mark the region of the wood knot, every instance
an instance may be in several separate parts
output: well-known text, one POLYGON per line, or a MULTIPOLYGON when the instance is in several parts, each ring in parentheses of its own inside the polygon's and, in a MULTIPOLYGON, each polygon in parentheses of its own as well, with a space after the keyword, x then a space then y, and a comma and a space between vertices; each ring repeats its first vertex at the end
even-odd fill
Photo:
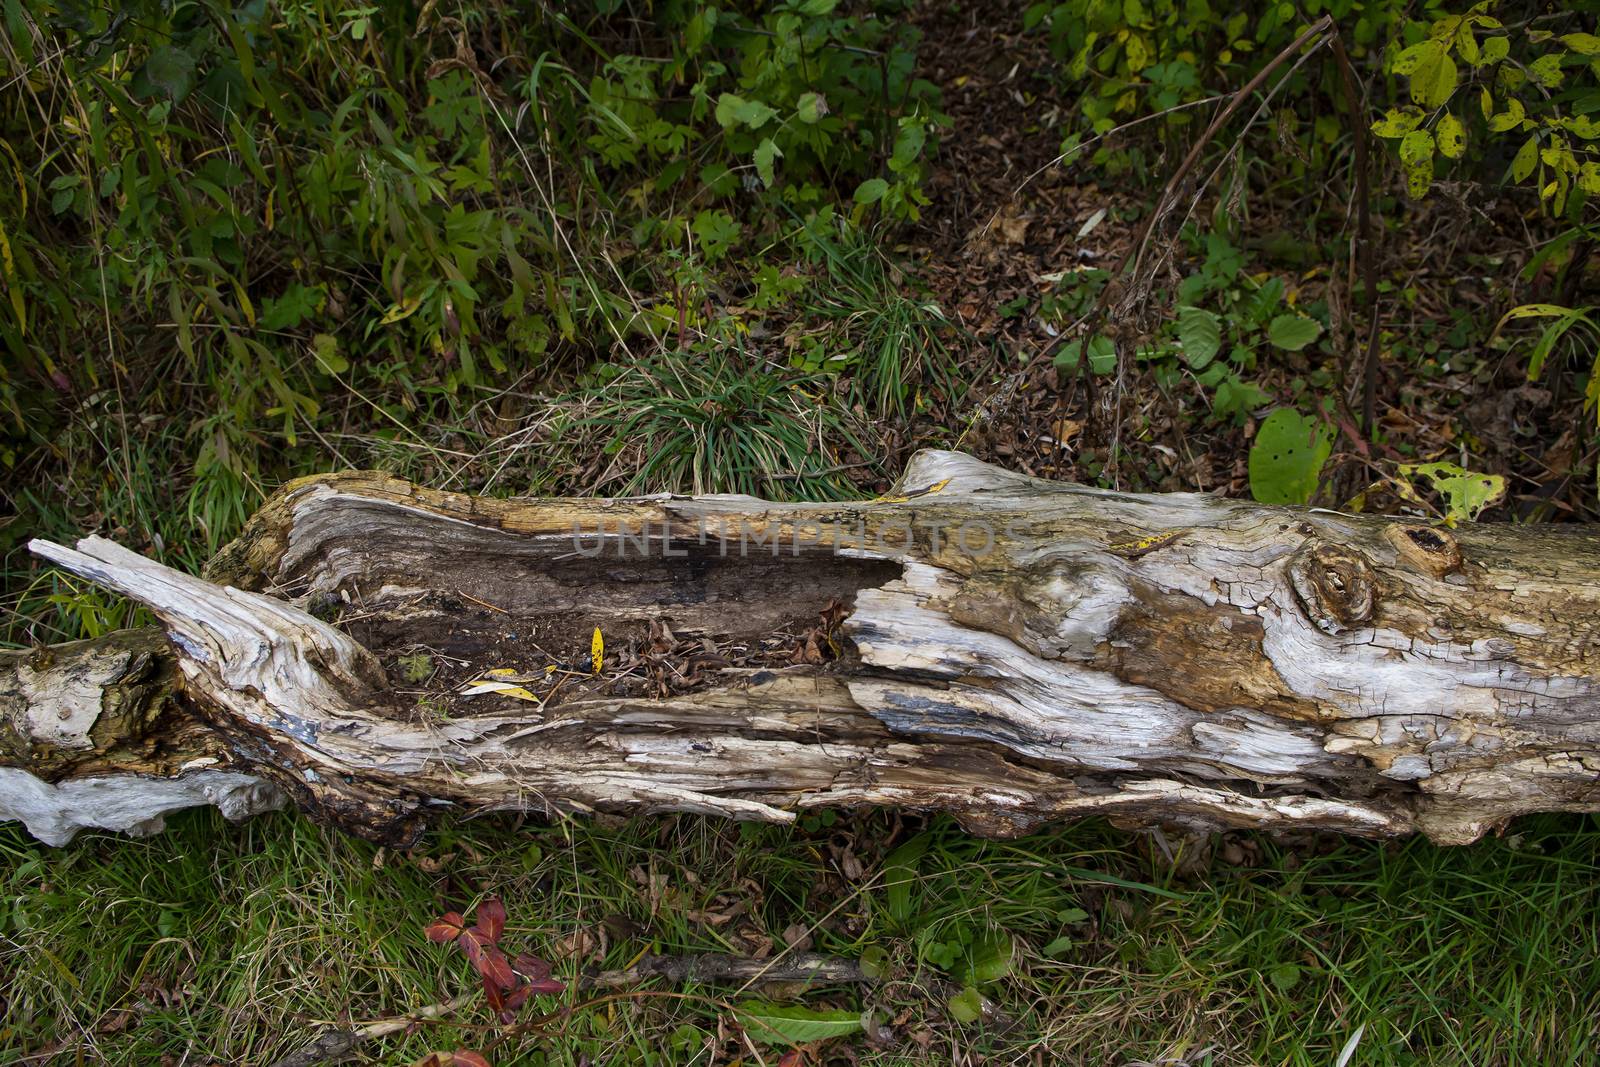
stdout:
POLYGON ((1326 633, 1337 634, 1346 628, 1363 624, 1372 618, 1376 604, 1376 580, 1371 566, 1361 553, 1349 548, 1324 542, 1306 544, 1290 560, 1288 571, 1290 586, 1302 611, 1313 624, 1326 633))
POLYGON ((1400 559, 1427 574, 1440 578, 1460 570, 1463 562, 1460 547, 1453 534, 1444 529, 1412 524, 1393 524, 1384 529, 1385 537, 1395 548, 1400 559))

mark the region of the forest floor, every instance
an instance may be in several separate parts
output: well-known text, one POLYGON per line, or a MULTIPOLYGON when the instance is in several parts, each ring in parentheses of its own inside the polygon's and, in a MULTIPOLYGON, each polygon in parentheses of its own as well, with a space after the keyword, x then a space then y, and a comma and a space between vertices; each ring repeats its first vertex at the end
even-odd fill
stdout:
MULTIPOLYGON (((405 1016, 472 990, 466 963, 423 936, 433 917, 497 895, 509 910, 506 942, 546 956, 565 981, 653 954, 731 953, 766 959, 797 949, 873 961, 874 985, 812 989, 683 985, 543 1002, 544 1025, 505 1036, 477 1003, 363 1046, 364 1062, 407 1063, 433 1048, 490 1047, 496 1064, 772 1064, 781 1052, 745 1042, 729 1005, 756 997, 871 1016, 865 1031, 807 1048, 809 1063, 1277 1065, 1590 1062, 1600 1047, 1600 823, 1590 816, 1532 817, 1468 848, 1247 832, 1184 837, 1084 822, 1005 842, 977 841, 950 823, 879 812, 811 814, 789 829, 690 817, 535 820, 500 816, 449 821, 412 850, 389 852, 281 813, 230 826, 213 812, 186 812, 149 840, 87 834, 62 850, 38 845, 15 824, 0 825, 0 1063, 269 1064, 323 1030, 405 1016), (982 1001, 954 1003, 970 981, 982 1001)), ((1199 386, 1171 385, 1154 361, 1090 398, 1082 376, 1055 367, 1064 331, 1094 300, 1075 274, 1113 265, 1132 245, 1150 185, 1054 166, 1065 114, 1044 40, 975 5, 921 5, 922 75, 940 86, 952 121, 927 187, 932 204, 878 247, 843 248, 844 264, 750 331, 791 353, 813 341, 866 354, 915 387, 903 419, 875 419, 861 402, 798 404, 793 432, 827 439, 838 470, 796 472, 789 495, 878 493, 916 447, 956 447, 1030 474, 1138 489, 1249 495, 1246 460, 1261 404, 1220 419, 1199 386)), ((1329 482, 1385 500, 1384 462, 1446 458, 1508 477, 1508 497, 1484 519, 1596 519, 1593 462, 1576 402, 1528 379, 1507 347, 1483 344, 1529 251, 1518 225, 1480 225, 1485 210, 1466 196, 1437 198, 1383 247, 1382 276, 1400 280, 1386 322, 1377 447, 1337 434, 1329 482)), ((299 447, 296 473, 374 465, 443 488, 491 492, 619 493, 664 487, 774 492, 775 470, 707 472, 685 455, 664 475, 655 460, 677 448, 669 415, 613 441, 616 421, 683 383, 648 361, 598 386, 568 366, 486 392, 450 421, 393 433, 365 396, 328 397, 351 412, 339 431, 299 447)), ((242 481, 222 508, 183 475, 187 444, 135 413, 114 410, 34 466, 10 495, 29 531, 60 539, 93 529, 195 567, 230 530, 215 514, 246 515, 272 486, 242 481)), ((1330 189, 1313 179, 1253 212, 1229 245, 1185 249, 1184 264, 1237 259, 1248 277, 1280 276, 1302 307, 1341 299, 1352 270, 1304 260, 1304 219, 1324 220, 1323 246, 1350 251, 1330 189)), ((16 647, 118 626, 130 614, 8 556, 7 639, 16 647)), ((1261 396, 1295 397, 1319 379, 1337 392, 1352 343, 1248 367, 1261 396)), ((1335 307, 1328 321, 1354 341, 1365 324, 1335 307)), ((1162 175, 1177 162, 1158 149, 1141 164, 1162 175)), ((1437 496, 1405 503, 1438 511, 1437 496)))

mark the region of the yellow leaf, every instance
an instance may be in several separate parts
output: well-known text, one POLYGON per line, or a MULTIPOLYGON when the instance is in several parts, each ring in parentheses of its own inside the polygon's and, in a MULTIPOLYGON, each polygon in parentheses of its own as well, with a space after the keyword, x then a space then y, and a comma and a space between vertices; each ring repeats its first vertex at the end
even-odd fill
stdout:
POLYGON ((1460 159, 1464 152, 1466 143, 1466 135, 1462 123, 1452 114, 1446 112, 1440 117, 1435 133, 1437 143, 1440 154, 1451 159, 1460 159))
POLYGON ((419 308, 422 301, 420 296, 411 296, 406 298, 400 303, 391 306, 382 318, 381 323, 385 325, 400 321, 410 316, 419 308))
POLYGON ((593 674, 597 676, 602 672, 604 653, 604 641, 601 629, 597 626, 594 631, 591 644, 591 657, 593 674))
POLYGON ((0 269, 3 273, 9 294, 9 298, 17 318, 20 332, 25 336, 27 327, 25 312, 25 305, 20 281, 16 276, 14 259, 7 233, 2 222, 0 222, 0 269))
POLYGON ((517 672, 510 668, 495 668, 485 672, 483 676, 467 683, 461 690, 461 695, 469 696, 490 694, 514 698, 534 703, 542 703, 539 697, 510 679, 522 680, 517 672))

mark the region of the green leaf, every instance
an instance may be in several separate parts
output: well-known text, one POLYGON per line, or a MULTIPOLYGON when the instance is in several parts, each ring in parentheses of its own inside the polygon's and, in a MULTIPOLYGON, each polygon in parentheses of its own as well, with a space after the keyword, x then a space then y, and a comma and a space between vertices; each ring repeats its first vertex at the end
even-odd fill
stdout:
POLYGON ((873 178, 862 182, 856 189, 854 195, 854 200, 857 204, 868 205, 878 202, 887 192, 889 187, 887 180, 880 178, 873 178))
POLYGON ((1600 37, 1586 33, 1571 33, 1564 35, 1560 38, 1561 42, 1573 51, 1583 55, 1595 55, 1600 54, 1600 37))
POLYGON ((1454 92, 1458 84, 1457 65, 1441 45, 1426 56, 1411 75, 1410 88, 1412 100, 1426 109, 1442 107, 1454 92))
POLYGON ((1421 199, 1426 193, 1432 181, 1434 140, 1432 133, 1426 130, 1414 130, 1401 140, 1399 151, 1400 160, 1407 179, 1408 194, 1414 199, 1421 199))
POLYGON ((1509 52, 1509 38, 1503 36, 1486 38, 1481 45, 1480 65, 1486 65, 1499 62, 1505 59, 1509 52))
POLYGON ((350 370, 350 364, 338 350, 338 340, 333 334, 319 333, 312 337, 312 351, 320 367, 329 374, 340 374, 350 370))
POLYGON ((1069 936, 1063 935, 1046 944, 1041 950, 1044 955, 1054 958, 1065 954, 1076 942, 1069 936))
MULTIPOLYGON (((1089 339, 1088 348, 1091 372, 1098 374, 1107 374, 1116 368, 1116 353, 1113 341, 1101 334, 1089 339)), ((1082 340, 1075 340, 1063 346, 1052 361, 1054 366, 1069 370, 1078 368, 1084 345, 1082 340)))
POLYGON ((783 153, 778 148, 771 137, 762 140, 755 150, 754 155, 754 161, 758 174, 766 187, 771 188, 775 181, 774 164, 775 159, 781 157, 783 153))
POLYGON ((753 129, 763 125, 777 114, 775 109, 759 101, 747 100, 733 93, 724 93, 719 97, 715 114, 716 120, 722 127, 727 128, 742 124, 753 129))
POLYGON ((1435 131, 1435 136, 1440 154, 1450 159, 1459 159, 1465 153, 1466 135, 1463 125, 1453 114, 1446 112, 1440 118, 1435 131))
POLYGON ((961 1024, 971 1024, 981 1018, 983 1013, 983 999, 976 987, 968 986, 959 993, 949 998, 947 1002, 947 1009, 952 1019, 961 1024))
POLYGON ((736 1019, 751 1037, 766 1044, 799 1045, 850 1035, 863 1029, 860 1013, 848 1010, 813 1010, 801 1006, 777 1005, 760 1001, 746 1001, 735 1007, 736 1019))
POLYGON ((980 986, 998 980, 1011 972, 1015 955, 1015 949, 1011 936, 1003 931, 992 931, 977 939, 968 955, 967 966, 963 978, 969 985, 980 986))
POLYGON ((902 173, 916 162, 922 152, 926 139, 926 132, 922 123, 903 120, 903 124, 898 132, 889 167, 897 173, 902 173))
POLYGON ((1384 117, 1374 122, 1371 127, 1372 132, 1377 136, 1390 139, 1404 136, 1417 128, 1423 120, 1425 113, 1413 105, 1406 105, 1399 107, 1391 107, 1385 113, 1384 117))
POLYGON ((1302 969, 1298 964, 1291 962, 1282 962, 1272 967, 1268 973, 1271 983, 1281 994, 1288 994, 1299 984, 1302 976, 1302 969))
POLYGON ((1321 470, 1332 450, 1331 440, 1318 424, 1290 408, 1280 408, 1271 413, 1260 426, 1248 457, 1248 471, 1252 495, 1258 502, 1270 504, 1306 504, 1316 492, 1321 470))
POLYGON ((1178 309, 1177 330, 1184 360, 1195 370, 1201 370, 1214 359, 1221 346, 1220 320, 1215 314, 1197 307, 1185 306, 1178 309))
POLYGON ((1565 77, 1561 67, 1561 56, 1558 52, 1539 57, 1528 65, 1527 69, 1530 77, 1541 86, 1547 89, 1559 87, 1565 77))
POLYGON ((1524 106, 1519 98, 1511 97, 1506 100, 1506 111, 1491 116, 1488 121, 1488 125, 1491 132, 1505 132, 1512 129, 1521 123, 1525 116, 1524 106))
POLYGON ((739 120, 738 115, 740 110, 747 102, 741 97, 732 93, 723 93, 718 99, 715 112, 715 117, 718 124, 724 128, 728 128, 738 124, 739 120))
POLYGON ((1396 56, 1391 69, 1395 75, 1411 75, 1426 63, 1436 62, 1438 58, 1444 54, 1444 46, 1439 40, 1429 39, 1404 49, 1396 56))
POLYGON ((1514 182, 1521 182, 1526 180, 1532 173, 1538 161, 1538 137, 1535 133, 1518 151, 1512 162, 1510 170, 1511 177, 1514 182))
POLYGON ((808 92, 801 95, 797 103, 797 114, 801 122, 811 125, 817 123, 824 116, 828 114, 828 109, 825 98, 821 94, 814 92, 808 92))
POLYGON ((1483 474, 1466 470, 1454 464, 1440 462, 1424 464, 1401 464, 1398 470, 1409 478, 1426 477, 1445 498, 1447 522, 1451 525, 1463 520, 1472 521, 1487 507, 1503 499, 1506 491, 1506 480, 1503 476, 1483 474))
POLYGON ((885 905, 892 920, 903 927, 909 924, 913 916, 911 897, 918 881, 917 868, 932 839, 926 832, 913 837, 897 848, 886 859, 884 865, 885 905))
POLYGON ((165 94, 174 102, 181 102, 193 88, 195 78, 196 64, 194 57, 182 49, 170 46, 162 46, 152 50, 135 81, 137 86, 141 81, 152 89, 165 94))
POLYGON ((1274 318, 1268 326, 1268 337, 1273 345, 1286 351, 1298 351, 1315 341, 1321 332, 1321 325, 1315 320, 1308 317, 1292 313, 1285 313, 1274 318))

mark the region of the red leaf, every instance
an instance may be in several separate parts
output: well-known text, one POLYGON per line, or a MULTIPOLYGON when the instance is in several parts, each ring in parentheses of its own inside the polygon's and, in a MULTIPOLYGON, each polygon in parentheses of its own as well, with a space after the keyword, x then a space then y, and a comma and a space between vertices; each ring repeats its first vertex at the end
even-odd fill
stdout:
POLYGON ((484 975, 482 981, 485 997, 489 1007, 497 1013, 503 1012, 507 1008, 507 1003, 502 992, 502 988, 489 977, 484 975))
POLYGON ((427 926, 425 932, 428 939, 436 943, 445 943, 458 939, 465 929, 465 921, 459 913, 451 911, 445 914, 427 926))
POLYGON ((463 935, 455 943, 467 957, 475 969, 482 970, 480 962, 484 954, 483 942, 470 931, 463 931, 463 935))
POLYGON ((566 992, 567 988, 566 984, 559 980, 551 978, 530 980, 526 986, 535 993, 546 995, 558 995, 566 992))
POLYGON ((503 998, 504 1006, 507 1010, 513 1012, 520 1008, 529 998, 534 991, 530 985, 524 984, 513 990, 503 998))
POLYGON ((805 1055, 803 1049, 795 1048, 785 1053, 777 1062, 777 1067, 801 1067, 805 1060, 805 1055))
POLYGON ((539 980, 547 978, 551 972, 551 964, 541 958, 528 953, 521 953, 514 957, 512 961, 513 969, 519 974, 531 980, 539 980))
POLYGON ((498 941, 504 929, 506 918, 506 910, 502 902, 497 898, 490 898, 481 903, 476 912, 477 926, 490 943, 498 941))
POLYGON ((457 943, 462 946, 477 972, 487 980, 492 980, 503 989, 511 989, 517 984, 518 980, 508 960, 499 948, 486 942, 475 930, 468 930, 457 943))
POLYGON ((491 1062, 478 1052, 466 1050, 458 1050, 453 1053, 453 1062, 452 1067, 492 1067, 491 1062))

